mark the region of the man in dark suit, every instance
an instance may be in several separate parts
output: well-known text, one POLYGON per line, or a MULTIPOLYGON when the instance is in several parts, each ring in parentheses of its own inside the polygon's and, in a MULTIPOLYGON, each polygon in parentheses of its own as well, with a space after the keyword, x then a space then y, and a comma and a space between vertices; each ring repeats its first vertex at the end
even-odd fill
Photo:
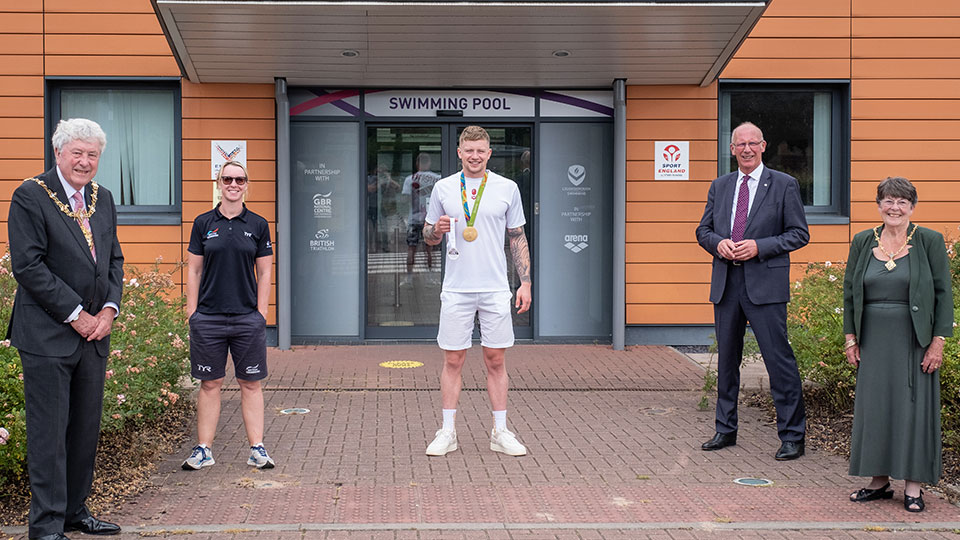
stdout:
POLYGON ((748 320, 755 335, 769 375, 772 396, 776 407, 778 432, 782 444, 775 456, 777 460, 792 460, 804 455, 805 411, 797 363, 787 337, 786 304, 789 300, 790 252, 807 245, 809 234, 797 181, 789 175, 764 167, 761 160, 766 145, 761 130, 752 123, 743 123, 732 132, 730 149, 738 163, 738 171, 721 176, 712 182, 703 216, 697 229, 698 243, 713 256, 710 300, 714 303, 715 331, 718 348, 718 395, 716 409, 716 435, 701 446, 703 450, 715 450, 737 444, 737 406, 744 333, 748 320))
POLYGON ((109 336, 122 297, 123 257, 117 236, 115 207, 111 192, 93 182, 106 139, 101 127, 88 119, 61 120, 52 138, 56 166, 48 172, 24 181, 13 193, 8 219, 9 245, 13 273, 18 285, 7 335, 22 357, 27 431, 27 455, 32 497, 29 519, 29 537, 50 540, 68 538, 62 533, 76 530, 88 534, 119 534, 120 527, 94 518, 84 505, 92 483, 100 426, 109 336))

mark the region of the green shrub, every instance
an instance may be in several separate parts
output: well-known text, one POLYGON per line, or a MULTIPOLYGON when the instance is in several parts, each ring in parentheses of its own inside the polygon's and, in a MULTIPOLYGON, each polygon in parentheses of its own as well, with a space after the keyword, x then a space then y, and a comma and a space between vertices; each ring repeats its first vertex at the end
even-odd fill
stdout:
POLYGON ((843 330, 843 280, 845 265, 828 262, 824 263, 812 263, 807 266, 804 278, 793 284, 791 298, 788 308, 788 335, 796 356, 801 378, 818 383, 823 388, 830 405, 839 410, 850 408, 854 394, 856 369, 847 362, 843 347, 845 340, 843 330))
MULTIPOLYGON (((843 329, 843 284, 844 264, 826 263, 809 263, 802 279, 793 284, 791 300, 788 306, 788 333, 796 356, 801 377, 816 383, 821 387, 821 394, 836 411, 849 411, 852 407, 856 381, 856 369, 847 362, 843 347, 845 340, 843 329)), ((940 376, 941 384, 942 423, 945 445, 960 448, 960 332, 946 341, 940 376)), ((956 302, 960 297, 960 242, 948 245, 955 302, 955 321, 960 320, 960 312, 956 302)))
MULTIPOLYGON (((188 333, 182 310, 183 299, 178 296, 171 298, 171 293, 178 293, 170 273, 160 272, 158 263, 148 270, 127 267, 120 315, 114 323, 111 335, 111 351, 107 365, 102 422, 102 432, 121 431, 127 424, 154 420, 179 399, 179 380, 188 373, 189 360, 188 333)), ((17 351, 6 342, 0 342, 0 424, 11 433, 8 445, 0 445, 0 485, 19 479, 25 474, 26 444, 22 368, 17 351)), ((9 254, 0 259, 0 328, 6 329, 17 285, 10 271, 9 254)))

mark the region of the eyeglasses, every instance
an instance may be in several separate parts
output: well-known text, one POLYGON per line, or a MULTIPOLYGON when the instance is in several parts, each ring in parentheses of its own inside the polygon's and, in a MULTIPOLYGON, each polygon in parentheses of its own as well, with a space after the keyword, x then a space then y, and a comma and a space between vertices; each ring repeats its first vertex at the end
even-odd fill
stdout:
POLYGON ((235 183, 239 186, 243 186, 247 181, 247 177, 223 176, 220 179, 224 185, 230 185, 231 183, 235 183))
POLYGON ((763 141, 753 141, 749 142, 743 142, 732 145, 737 149, 742 150, 746 148, 749 145, 751 149, 757 149, 762 145, 763 141))
POLYGON ((882 207, 891 208, 895 206, 899 208, 904 209, 909 208, 912 204, 910 200, 904 199, 884 199, 879 202, 882 207))

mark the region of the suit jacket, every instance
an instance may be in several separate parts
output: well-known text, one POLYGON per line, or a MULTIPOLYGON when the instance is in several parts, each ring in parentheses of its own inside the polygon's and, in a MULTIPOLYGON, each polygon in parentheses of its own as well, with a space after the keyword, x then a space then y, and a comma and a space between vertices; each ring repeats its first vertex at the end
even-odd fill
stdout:
MULTIPOLYGON (((789 299, 789 279, 790 263, 789 252, 803 247, 810 239, 797 180, 787 174, 764 167, 747 221, 744 238, 756 240, 758 251, 757 256, 743 263, 748 298, 755 304, 786 303, 789 299)), ((696 231, 699 244, 713 256, 710 301, 718 304, 723 296, 730 261, 721 258, 716 249, 721 240, 730 238, 734 192, 739 173, 735 171, 715 179, 711 184, 704 212, 696 231)))
MULTIPOLYGON (((41 186, 32 181, 24 181, 13 193, 8 219, 9 245, 13 273, 18 285, 7 335, 12 345, 25 352, 37 355, 63 357, 73 354, 84 340, 68 323, 63 323, 79 305, 95 316, 107 301, 120 305, 122 291, 123 257, 117 236, 115 203, 109 190, 100 185, 96 210, 90 221, 97 257, 95 263, 78 222, 61 212, 41 186)), ((37 177, 65 204, 71 207, 55 168, 37 177)), ((102 356, 109 354, 109 335, 96 343, 97 352, 102 356)), ((84 190, 87 207, 91 204, 92 187, 88 185, 84 190)))
MULTIPOLYGON (((909 261, 910 271, 909 300, 913 325, 919 343, 923 348, 929 345, 934 335, 947 337, 953 335, 954 309, 949 261, 946 250, 943 235, 926 227, 918 227, 911 241, 912 247, 906 257, 909 261)), ((859 336, 863 310, 863 279, 876 243, 872 228, 856 234, 851 244, 844 279, 844 333, 859 336)))

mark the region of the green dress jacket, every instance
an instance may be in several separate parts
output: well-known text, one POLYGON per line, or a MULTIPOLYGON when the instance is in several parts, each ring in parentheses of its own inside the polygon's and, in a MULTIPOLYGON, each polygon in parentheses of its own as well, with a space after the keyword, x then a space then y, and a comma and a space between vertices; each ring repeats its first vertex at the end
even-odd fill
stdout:
MULTIPOLYGON (((934 336, 953 336, 954 309, 949 261, 943 235, 933 230, 918 226, 910 243, 912 247, 909 252, 910 272, 909 299, 914 330, 920 346, 927 347, 934 336)), ((863 307, 863 278, 870 258, 876 245, 873 229, 868 229, 855 235, 850 247, 844 279, 844 310, 843 325, 845 334, 855 334, 859 339, 863 307)), ((912 230, 913 223, 908 230, 912 230)))

